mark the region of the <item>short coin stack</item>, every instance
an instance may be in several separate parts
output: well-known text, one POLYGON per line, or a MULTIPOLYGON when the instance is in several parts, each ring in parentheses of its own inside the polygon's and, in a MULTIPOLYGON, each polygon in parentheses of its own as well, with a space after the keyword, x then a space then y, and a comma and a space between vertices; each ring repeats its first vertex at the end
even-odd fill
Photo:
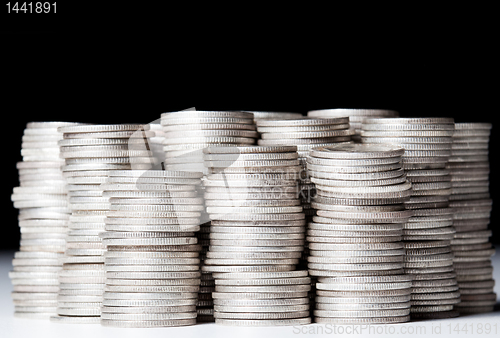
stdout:
POLYGON ((401 159, 404 149, 390 146, 361 144, 341 144, 312 149, 307 160, 307 166, 311 179, 315 183, 317 193, 312 204, 317 214, 308 225, 307 240, 309 244, 310 254, 308 258, 310 276, 317 276, 315 321, 319 323, 364 324, 396 323, 409 321, 410 307, 411 277, 403 273, 404 259, 404 247, 401 241, 403 225, 413 213, 404 208, 404 202, 410 197, 411 187, 401 167, 401 159))
POLYGON ((368 118, 363 121, 361 136, 364 143, 393 144, 404 148, 403 165, 408 179, 412 184, 411 199, 405 203, 405 207, 413 211, 413 215, 404 226, 403 235, 406 250, 405 261, 405 272, 413 276, 411 317, 416 319, 453 317, 459 314, 453 310, 454 305, 460 302, 456 275, 453 268, 453 255, 450 244, 455 232, 453 225, 453 209, 449 207, 449 197, 451 190, 451 176, 445 167, 451 154, 452 137, 454 130, 454 122, 452 118, 368 118))
POLYGON ((149 169, 154 162, 150 152, 146 146, 148 137, 152 136, 145 126, 136 124, 125 124, 121 125, 87 125, 60 127, 59 131, 63 133, 64 139, 59 142, 61 157, 65 159, 65 164, 62 168, 66 180, 71 212, 65 254, 62 259, 63 268, 59 275, 58 316, 51 317, 51 320, 64 323, 100 323, 102 297, 105 279, 104 258, 105 247, 98 234, 104 230, 104 221, 106 212, 109 208, 108 198, 103 196, 100 184, 106 181, 109 172, 113 170, 139 168, 149 169))
POLYGON ((58 126, 72 125, 65 122, 30 122, 24 132, 21 154, 24 160, 17 164, 19 175, 20 187, 15 187, 11 197, 15 208, 19 209, 19 225, 21 233, 20 251, 15 253, 15 257, 12 262, 14 269, 9 274, 15 289, 12 295, 15 307, 15 316, 29 318, 48 318, 56 313, 58 284, 58 274, 61 268, 61 263, 59 259, 63 256, 65 245, 65 240, 70 212, 68 205, 64 179, 61 170, 61 166, 65 162, 59 158, 59 148, 57 142, 62 138, 62 134, 57 131, 58 126))
POLYGON ((455 236, 451 243, 454 256, 454 265, 461 296, 461 303, 454 308, 462 314, 492 312, 496 301, 496 295, 493 291, 495 281, 492 276, 493 269, 490 258, 496 252, 488 240, 492 233, 488 228, 492 206, 492 201, 489 195, 489 171, 488 150, 489 136, 492 125, 488 123, 456 123, 450 160, 447 166, 451 174, 452 192, 450 196, 450 206, 455 208, 454 217, 455 236))
POLYGON ((210 147, 205 149, 205 164, 210 171, 204 182, 206 209, 212 220, 209 249, 203 270, 212 272, 215 279, 214 306, 214 316, 217 324, 250 326, 293 325, 310 323, 308 291, 312 288, 306 271, 293 271, 304 249, 305 219, 297 193, 298 175, 300 167, 295 146, 257 146, 255 147, 210 147))
POLYGON ((107 249, 105 256, 106 285, 104 291, 101 324, 108 326, 125 327, 159 327, 192 325, 196 323, 196 306, 200 282, 200 263, 199 256, 200 246, 194 233, 200 229, 200 213, 203 208, 203 200, 197 196, 196 188, 201 184, 202 173, 154 170, 140 171, 110 171, 107 182, 102 185, 104 191, 103 196, 109 198, 110 210, 106 216, 106 232, 100 234, 107 249))
POLYGON ((397 117, 399 116, 398 112, 390 110, 372 109, 325 109, 321 110, 317 110, 309 111, 307 115, 310 117, 319 118, 328 118, 349 117, 350 128, 354 130, 355 133, 352 137, 353 141, 357 142, 361 142, 360 134, 361 130, 362 123, 364 118, 373 117, 373 118, 378 117, 384 118, 397 117))
POLYGON ((164 131, 165 170, 176 170, 200 172, 206 172, 203 163, 202 149, 211 145, 253 145, 258 135, 255 129, 253 114, 233 111, 181 111, 179 112, 165 113, 161 115, 161 123, 164 131))

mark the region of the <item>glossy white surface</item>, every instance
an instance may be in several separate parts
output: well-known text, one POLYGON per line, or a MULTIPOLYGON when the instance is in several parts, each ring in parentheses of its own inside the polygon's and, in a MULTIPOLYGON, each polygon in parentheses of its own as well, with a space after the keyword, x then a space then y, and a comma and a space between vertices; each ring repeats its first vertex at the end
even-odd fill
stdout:
MULTIPOLYGON (((416 336, 433 337, 500 337, 500 309, 492 313, 442 320, 435 320, 389 325, 364 326, 358 325, 345 325, 339 326, 314 324, 305 326, 256 328, 246 327, 226 327, 210 323, 186 327, 170 328, 135 329, 126 329, 103 327, 99 325, 83 325, 54 323, 47 320, 36 320, 16 318, 13 315, 14 309, 10 295, 12 288, 7 272, 12 269, 11 262, 14 252, 0 252, 0 338, 7 338, 80 338, 110 338, 117 337, 121 338, 136 337, 153 338, 157 337, 166 338, 177 337, 188 338, 193 337, 202 338, 216 337, 220 338, 271 337, 275 338, 286 337, 316 337, 320 336, 351 337, 412 337, 416 336), (489 325, 491 333, 487 334, 485 329, 489 325)), ((494 276, 497 282, 495 289, 496 293, 500 295, 500 255, 493 256, 494 270, 494 276)))

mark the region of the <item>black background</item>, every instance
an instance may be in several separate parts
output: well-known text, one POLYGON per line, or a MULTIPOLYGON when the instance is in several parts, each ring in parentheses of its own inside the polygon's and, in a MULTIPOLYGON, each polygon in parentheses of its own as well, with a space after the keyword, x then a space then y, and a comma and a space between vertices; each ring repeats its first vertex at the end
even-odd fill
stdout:
MULTIPOLYGON (((403 16, 375 33, 370 25, 357 32, 352 31, 353 25, 341 26, 328 22, 310 24, 296 19, 272 30, 267 28, 270 20, 245 21, 234 17, 225 21, 207 20, 193 32, 190 25, 168 26, 153 30, 140 30, 143 21, 135 21, 133 16, 127 17, 126 22, 94 29, 92 18, 87 18, 84 25, 71 23, 71 17, 62 15, 63 22, 46 19, 36 21, 11 19, 2 33, 1 72, 0 76, 2 129, 2 188, 1 197, 3 221, 0 239, 0 249, 17 249, 19 242, 17 211, 10 200, 11 189, 18 185, 15 163, 20 160, 21 136, 28 121, 72 121, 104 124, 134 122, 147 123, 158 119, 161 113, 195 107, 199 110, 252 110, 306 112, 314 109, 337 108, 376 108, 397 110, 402 117, 422 116, 453 117, 456 122, 494 122, 490 143, 491 181, 490 191, 495 204, 500 186, 495 159, 499 141, 496 125, 498 88, 497 54, 490 22, 486 19, 447 21, 437 27, 425 20, 415 21, 416 26, 405 29, 398 25, 407 19, 403 16)), ((500 232, 494 227, 500 216, 494 207, 490 226, 494 232, 493 242, 500 243, 500 232)))

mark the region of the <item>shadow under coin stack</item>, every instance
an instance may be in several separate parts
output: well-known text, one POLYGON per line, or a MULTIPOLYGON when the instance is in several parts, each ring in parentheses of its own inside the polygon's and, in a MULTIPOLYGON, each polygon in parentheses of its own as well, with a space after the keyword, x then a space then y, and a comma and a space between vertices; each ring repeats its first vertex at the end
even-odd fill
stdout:
POLYGON ((204 182, 206 209, 211 218, 210 245, 205 264, 201 269, 212 273, 215 279, 214 306, 214 315, 216 323, 224 325, 243 326, 264 326, 310 324, 308 291, 312 288, 306 271, 294 271, 304 248, 305 221, 300 200, 297 196, 298 175, 300 167, 295 146, 274 146, 258 147, 210 147, 205 150, 205 164, 209 172, 204 182))
POLYGON ((100 184, 106 181, 109 171, 137 168, 149 169, 154 162, 150 151, 146 150, 147 137, 152 136, 150 132, 144 130, 145 126, 136 124, 120 124, 118 125, 87 125, 60 127, 59 131, 63 133, 64 139, 59 142, 61 157, 65 159, 65 164, 62 168, 66 180, 71 213, 62 269, 59 275, 58 316, 51 317, 52 322, 100 324, 101 303, 105 279, 104 258, 105 247, 98 234, 104 231, 104 219, 109 206, 108 198, 103 196, 100 184))
POLYGON ((404 148, 403 165, 408 179, 412 184, 411 199, 405 203, 405 207, 413 211, 413 215, 404 226, 403 237, 406 250, 405 261, 405 273, 412 275, 412 302, 411 313, 412 319, 432 319, 456 317, 458 313, 452 309, 461 301, 453 265, 453 254, 451 250, 451 241, 455 233, 453 225, 453 208, 449 208, 449 196, 451 192, 451 176, 445 167, 451 154, 452 137, 454 130, 453 118, 368 118, 363 121, 361 136, 364 143, 393 144, 404 148))
MULTIPOLYGON (((207 173, 207 169, 203 164, 203 148, 210 146, 238 146, 253 145, 258 135, 255 130, 254 117, 251 112, 227 111, 179 111, 181 112, 165 113, 161 115, 161 122, 165 138, 164 142, 165 160, 164 169, 169 170, 177 170, 207 173)), ((214 321, 213 314, 213 303, 211 294, 215 289, 215 283, 211 273, 202 270, 201 282, 198 307, 198 322, 207 322, 214 321)), ((201 219, 202 223, 200 230, 197 234, 202 249, 201 254, 201 266, 204 265, 205 256, 209 246, 210 223, 207 214, 203 211, 201 219)))
POLYGON ((105 256, 106 284, 104 290, 101 323, 106 326, 123 327, 160 327, 192 325, 196 323, 196 306, 200 282, 200 263, 199 256, 200 246, 194 233, 199 230, 201 212, 204 208, 202 198, 197 197, 196 187, 201 185, 201 173, 155 170, 142 171, 132 170, 110 172, 107 182, 102 185, 104 196, 109 198, 110 209, 106 217, 106 232, 100 234, 107 249, 105 256))
POLYGON ((13 271, 9 273, 13 286, 12 296, 15 307, 14 316, 28 318, 42 318, 47 319, 56 314, 58 283, 58 275, 61 268, 60 259, 63 255, 70 211, 68 205, 65 183, 60 167, 65 163, 59 156, 58 140, 62 139, 62 134, 57 131, 57 127, 73 124, 64 122, 32 122, 27 124, 22 141, 22 151, 23 161, 17 164, 19 175, 20 187, 15 187, 11 197, 15 208, 19 209, 19 225, 21 233, 20 251, 15 253, 13 261, 13 271))
POLYGON ((411 186, 401 168, 401 159, 404 149, 390 146, 355 144, 345 144, 314 148, 307 159, 307 166, 311 179, 315 183, 317 192, 312 204, 317 214, 308 225, 307 238, 310 250, 308 260, 309 274, 318 278, 316 285, 317 293, 314 320, 318 323, 355 324, 382 324, 407 322, 410 318, 411 277, 404 274, 404 247, 401 241, 403 226, 413 212, 404 209, 404 201, 408 200, 411 193, 411 186))
POLYGON ((450 207, 454 208, 454 225, 456 232, 451 247, 454 254, 454 265, 461 296, 461 303, 454 308, 463 314, 491 312, 496 302, 496 295, 493 291, 495 282, 492 275, 493 271, 490 257, 496 253, 488 239, 492 234, 488 227, 492 205, 489 193, 489 172, 488 147, 490 132, 492 125, 488 123, 456 123, 453 137, 452 154, 447 167, 450 171, 452 179, 452 192, 450 196, 450 207))
POLYGON ((399 112, 390 110, 370 109, 324 109, 322 110, 317 110, 309 111, 307 115, 308 117, 319 118, 328 118, 349 117, 350 128, 354 130, 355 134, 352 136, 352 140, 359 143, 361 139, 360 135, 362 123, 364 118, 373 117, 371 118, 379 117, 384 118, 399 117, 399 112))

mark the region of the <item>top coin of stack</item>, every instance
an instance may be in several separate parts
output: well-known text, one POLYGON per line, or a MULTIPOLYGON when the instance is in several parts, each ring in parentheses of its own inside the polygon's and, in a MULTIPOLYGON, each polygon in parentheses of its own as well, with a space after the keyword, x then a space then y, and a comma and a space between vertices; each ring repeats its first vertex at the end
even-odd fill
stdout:
POLYGON ((455 232, 453 225, 453 209, 449 207, 449 195, 451 191, 451 177, 445 167, 451 154, 452 137, 454 130, 454 122, 452 118, 366 118, 363 123, 361 133, 362 143, 392 144, 404 147, 403 164, 408 179, 412 184, 412 193, 409 201, 405 202, 405 208, 413 210, 414 214, 404 226, 403 239, 406 248, 405 263, 405 272, 413 276, 412 301, 411 315, 414 319, 453 317, 459 314, 453 310, 453 305, 460 302, 458 288, 453 267, 453 256, 450 245, 455 232))
POLYGON ((316 185, 317 194, 312 204, 317 214, 308 225, 308 240, 310 252, 308 259, 309 273, 314 276, 318 276, 315 321, 321 323, 357 324, 394 323, 409 321, 411 277, 403 274, 404 252, 401 241, 403 225, 411 215, 411 211, 405 210, 403 203, 410 197, 411 187, 401 167, 401 159, 404 149, 395 146, 360 144, 342 144, 311 149, 307 164, 311 179, 316 185))
POLYGON ((349 117, 350 128, 356 132, 352 137, 353 141, 357 142, 361 141, 360 135, 362 123, 364 118, 373 117, 373 118, 378 117, 384 118, 395 117, 399 116, 398 112, 390 110, 372 109, 325 109, 321 110, 317 110, 309 111, 307 115, 310 117, 323 118, 349 117))
POLYGON ((48 318, 56 313, 58 284, 58 274, 61 268, 61 263, 59 259, 63 256, 69 215, 70 211, 68 204, 64 178, 60 168, 64 162, 59 156, 58 142, 63 136, 56 128, 75 124, 66 122, 30 122, 24 132, 21 153, 24 161, 17 163, 19 174, 20 187, 15 187, 11 196, 15 208, 19 209, 19 225, 21 233, 20 252, 16 252, 15 257, 12 262, 14 269, 9 274, 15 289, 12 295, 15 307, 15 316, 29 318, 48 318))
POLYGON ((496 295, 493 291, 495 281, 492 274, 493 269, 490 258, 496 252, 488 240, 492 233, 488 228, 492 206, 492 201, 489 195, 489 177, 488 142, 492 125, 488 123, 456 123, 450 160, 447 166, 451 174, 452 192, 450 196, 450 206, 455 208, 454 217, 455 236, 451 243, 454 256, 454 265, 461 296, 461 303, 455 307, 462 314, 488 312, 493 311, 496 300, 496 295))
POLYGON ((103 254, 106 249, 98 234, 105 230, 105 215, 109 208, 108 198, 102 195, 101 183, 105 182, 110 170, 125 169, 149 169, 155 163, 147 146, 147 137, 153 136, 147 126, 138 124, 124 124, 120 125, 89 125, 60 127, 59 131, 63 133, 64 139, 59 141, 61 155, 66 164, 63 168, 63 174, 66 179, 71 212, 63 267, 59 277, 60 285, 58 308, 59 317, 52 317, 51 320, 67 323, 99 323, 101 308, 103 288, 105 280, 103 254))
POLYGON ((165 165, 164 169, 169 170, 176 170, 202 172, 206 173, 203 163, 203 156, 201 150, 206 147, 216 145, 253 145, 258 136, 255 127, 252 113, 232 111, 182 111, 178 112, 166 113, 161 115, 161 125, 163 126, 164 136, 165 165))

